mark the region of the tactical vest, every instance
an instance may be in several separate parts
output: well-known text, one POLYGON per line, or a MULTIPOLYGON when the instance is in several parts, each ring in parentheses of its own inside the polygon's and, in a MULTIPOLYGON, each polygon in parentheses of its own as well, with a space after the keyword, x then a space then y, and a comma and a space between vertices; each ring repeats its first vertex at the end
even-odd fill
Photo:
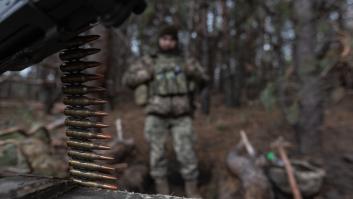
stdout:
POLYGON ((185 63, 181 57, 177 56, 170 56, 160 55, 155 59, 154 72, 154 77, 153 81, 149 84, 150 94, 152 95, 165 96, 182 95, 186 95, 190 92, 189 83, 186 75, 184 71, 185 63))

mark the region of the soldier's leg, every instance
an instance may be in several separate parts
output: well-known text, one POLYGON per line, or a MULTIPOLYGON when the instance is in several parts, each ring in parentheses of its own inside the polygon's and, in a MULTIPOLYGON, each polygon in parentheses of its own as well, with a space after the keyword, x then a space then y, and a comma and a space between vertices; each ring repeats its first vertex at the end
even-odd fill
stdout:
POLYGON ((192 121, 191 117, 180 117, 172 121, 172 131, 174 143, 174 146, 178 159, 181 164, 181 173, 185 181, 185 192, 187 197, 196 198, 200 198, 199 189, 198 191, 197 182, 198 172, 196 155, 193 147, 195 139, 195 135, 193 134, 192 127, 192 121))
POLYGON ((145 122, 145 136, 148 142, 149 142, 150 150, 150 173, 153 178, 161 178, 166 176, 167 172, 167 160, 165 156, 165 143, 168 133, 168 125, 166 120, 160 117, 151 115, 147 115, 145 122))
POLYGON ((185 116, 174 119, 173 118, 171 131, 172 131, 174 145, 174 149, 176 153, 178 161, 181 163, 181 173, 184 179, 188 181, 192 180, 196 180, 198 176, 197 159, 193 146, 195 141, 195 136, 192 130, 192 118, 189 116, 185 116))

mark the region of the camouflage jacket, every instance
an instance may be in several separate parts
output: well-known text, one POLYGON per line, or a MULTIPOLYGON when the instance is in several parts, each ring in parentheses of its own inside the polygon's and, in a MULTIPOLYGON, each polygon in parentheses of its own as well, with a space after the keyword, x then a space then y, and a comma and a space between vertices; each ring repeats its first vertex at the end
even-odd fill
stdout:
POLYGON ((147 114, 154 114, 166 116, 174 116, 192 114, 193 110, 193 96, 195 93, 197 87, 201 87, 205 85, 209 79, 205 71, 195 59, 186 59, 180 56, 159 54, 156 57, 146 56, 131 65, 124 75, 123 79, 123 83, 129 87, 135 90, 135 100, 141 105, 145 105, 145 110, 147 114))

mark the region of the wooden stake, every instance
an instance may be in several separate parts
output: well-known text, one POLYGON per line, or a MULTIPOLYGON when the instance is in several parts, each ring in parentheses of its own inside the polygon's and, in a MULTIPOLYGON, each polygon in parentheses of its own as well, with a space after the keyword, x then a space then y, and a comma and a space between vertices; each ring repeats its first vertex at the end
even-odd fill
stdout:
POLYGON ((242 129, 240 133, 242 141, 243 142, 248 153, 251 157, 255 157, 256 156, 256 152, 254 148, 248 139, 248 138, 245 131, 243 130, 242 129))
POLYGON ((290 186, 293 193, 294 199, 302 199, 302 197, 296 180, 294 174, 293 169, 286 152, 285 148, 290 146, 290 144, 284 141, 285 140, 281 137, 280 136, 272 145, 272 147, 277 148, 277 149, 279 153, 280 157, 284 163, 285 168, 290 186))
POLYGON ((121 119, 118 118, 116 121, 116 128, 117 138, 118 142, 123 142, 124 138, 123 137, 123 132, 122 128, 121 119))

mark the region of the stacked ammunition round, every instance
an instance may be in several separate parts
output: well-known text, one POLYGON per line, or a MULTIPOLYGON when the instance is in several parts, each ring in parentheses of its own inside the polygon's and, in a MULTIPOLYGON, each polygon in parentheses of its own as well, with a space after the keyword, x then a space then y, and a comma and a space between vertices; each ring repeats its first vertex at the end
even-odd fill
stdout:
POLYGON ((82 106, 97 105, 101 105, 106 103, 106 101, 104 100, 97 99, 93 98, 83 97, 67 97, 66 99, 65 97, 63 101, 65 105, 76 106, 82 106))
POLYGON ((111 139, 111 136, 109 135, 93 132, 88 131, 72 130, 68 130, 70 129, 66 130, 66 134, 68 137, 77 138, 94 139, 111 139))
POLYGON ((104 88, 84 85, 86 82, 98 80, 104 77, 98 74, 87 74, 82 71, 99 66, 100 62, 87 61, 79 60, 85 57, 99 52, 101 50, 94 48, 83 49, 79 47, 91 41, 97 40, 100 36, 92 35, 87 36, 78 36, 71 41, 67 42, 67 50, 62 51, 59 56, 64 62, 60 67, 63 74, 61 79, 64 85, 63 92, 66 96, 63 101, 67 107, 63 112, 68 117, 65 122, 66 128, 66 134, 69 138, 67 142, 70 169, 71 179, 75 182, 82 185, 100 188, 113 189, 117 189, 116 182, 117 178, 112 174, 108 173, 114 173, 115 168, 103 165, 101 161, 113 160, 114 158, 97 154, 96 150, 109 150, 111 147, 100 144, 94 142, 94 140, 103 140, 110 139, 111 136, 101 133, 101 129, 109 126, 101 123, 103 117, 108 113, 96 110, 91 106, 103 105, 107 101, 96 98, 84 96, 87 94, 96 94, 106 90, 104 88))
POLYGON ((101 64, 98 62, 87 62, 78 61, 74 62, 71 62, 62 64, 60 67, 61 71, 64 72, 72 72, 81 71, 89 68, 93 68, 98 66, 101 64))
POLYGON ((60 59, 64 61, 69 61, 81 59, 87 56, 95 54, 101 51, 99 50, 101 49, 91 48, 84 49, 82 48, 73 48, 75 49, 71 49, 65 50, 59 54, 60 59))
POLYGON ((71 86, 69 87, 64 87, 63 89, 63 93, 69 95, 84 95, 90 93, 96 93, 105 91, 105 89, 100 87, 96 87, 82 86, 71 86))

